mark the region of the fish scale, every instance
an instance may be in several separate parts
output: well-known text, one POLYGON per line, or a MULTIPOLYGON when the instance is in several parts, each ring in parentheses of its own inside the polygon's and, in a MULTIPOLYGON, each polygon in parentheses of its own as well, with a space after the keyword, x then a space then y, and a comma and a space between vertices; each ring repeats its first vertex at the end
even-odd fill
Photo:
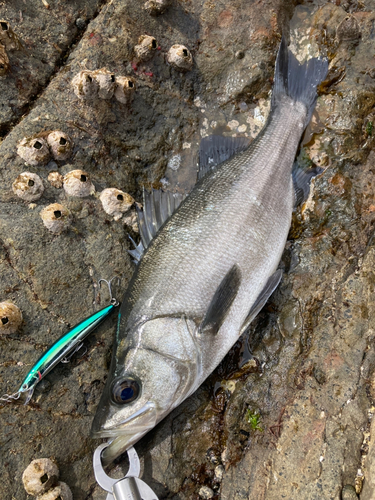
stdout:
POLYGON ((164 224, 157 223, 157 207, 166 205, 166 198, 161 194, 145 199, 145 214, 139 214, 140 226, 146 228, 154 238, 137 247, 132 255, 140 259, 122 303, 109 377, 91 429, 94 436, 114 438, 103 454, 103 461, 109 462, 136 442, 196 389, 216 367, 262 307, 279 283, 282 273, 277 270, 289 231, 295 197, 292 181, 297 182, 296 191, 306 192, 311 175, 300 173, 292 178, 293 162, 302 133, 310 118, 316 102, 316 87, 327 74, 327 60, 312 59, 301 65, 289 51, 283 38, 278 54, 270 114, 264 128, 255 140, 248 146, 244 140, 209 138, 201 144, 202 174, 196 186, 164 224), (212 169, 211 158, 219 158, 212 169), (141 257, 141 247, 146 249, 141 257))

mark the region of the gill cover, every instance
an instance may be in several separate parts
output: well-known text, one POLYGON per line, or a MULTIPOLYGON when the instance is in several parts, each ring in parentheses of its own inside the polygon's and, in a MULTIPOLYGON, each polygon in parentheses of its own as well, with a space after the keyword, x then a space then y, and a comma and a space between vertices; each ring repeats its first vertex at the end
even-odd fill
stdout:
POLYGON ((140 324, 119 343, 114 350, 110 374, 92 425, 92 437, 107 437, 115 439, 103 453, 103 460, 107 462, 115 458, 140 439, 147 431, 151 429, 186 397, 198 378, 200 367, 199 351, 194 338, 195 322, 183 317, 162 317, 146 321, 140 324))

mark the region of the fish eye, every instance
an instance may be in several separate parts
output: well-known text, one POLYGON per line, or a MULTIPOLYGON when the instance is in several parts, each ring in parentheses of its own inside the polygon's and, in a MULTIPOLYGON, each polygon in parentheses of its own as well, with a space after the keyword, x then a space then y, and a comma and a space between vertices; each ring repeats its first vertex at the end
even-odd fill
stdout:
POLYGON ((112 391, 112 399, 115 403, 120 404, 126 404, 130 403, 135 400, 136 400, 140 392, 140 387, 139 383, 135 380, 131 378, 124 379, 118 380, 113 384, 112 391))

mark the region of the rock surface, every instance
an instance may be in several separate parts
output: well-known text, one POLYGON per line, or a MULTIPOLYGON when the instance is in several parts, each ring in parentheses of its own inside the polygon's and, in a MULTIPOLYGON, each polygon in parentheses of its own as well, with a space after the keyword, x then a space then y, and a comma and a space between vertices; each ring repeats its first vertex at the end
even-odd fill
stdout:
MULTIPOLYGON (((268 112, 275 57, 281 34, 290 30, 292 48, 304 55, 328 54, 331 67, 310 125, 304 136, 298 162, 319 165, 325 170, 314 182, 309 201, 296 211, 281 265, 285 273, 281 285, 246 333, 201 388, 136 445, 143 464, 143 478, 162 499, 197 500, 204 486, 219 500, 340 499, 343 486, 354 485, 362 500, 372 500, 375 489, 374 445, 375 341, 374 139, 375 73, 375 0, 312 1, 305 5, 279 0, 216 2, 174 1, 161 16, 150 16, 141 3, 128 0, 64 2, 60 0, 26 2, 15 0, 11 6, 0 2, 0 17, 8 21, 23 46, 7 50, 11 70, 1 77, 0 143, 0 302, 11 301, 21 309, 24 322, 16 333, 0 337, 0 386, 3 393, 16 391, 26 374, 45 348, 80 320, 108 302, 108 296, 96 286, 98 279, 121 275, 121 295, 133 273, 127 233, 135 237, 133 211, 115 220, 104 212, 99 196, 105 188, 117 188, 140 202, 143 187, 189 190, 195 181, 195 157, 201 137, 214 133, 254 137, 263 125, 268 112), (76 97, 70 82, 78 72, 102 69, 133 78, 137 87, 129 104, 110 99, 85 102, 76 97), (17 154, 17 145, 23 138, 54 130, 68 134, 75 146, 69 161, 51 160, 46 166, 27 166, 17 154), (51 171, 63 176, 73 169, 88 172, 97 192, 86 198, 73 197, 46 181, 51 171), (44 179, 44 194, 30 205, 13 194, 12 183, 26 169, 44 179), (42 209, 53 203, 61 203, 71 214, 71 226, 58 236, 48 232, 39 215, 42 209), (191 71, 182 73, 166 63, 166 55, 173 44, 186 45, 195 61, 191 71), (138 62, 133 49, 145 32, 156 38, 160 47, 150 61, 138 62)), ((85 342, 88 353, 54 369, 37 387, 30 406, 17 403, 0 408, 1 479, 0 498, 27 499, 21 480, 23 470, 35 458, 52 457, 59 466, 61 479, 70 486, 75 500, 104 500, 106 495, 94 482, 91 456, 97 444, 89 438, 89 429, 106 379, 116 318, 112 318, 85 342)), ((112 474, 122 477, 127 467, 121 461, 112 474)))

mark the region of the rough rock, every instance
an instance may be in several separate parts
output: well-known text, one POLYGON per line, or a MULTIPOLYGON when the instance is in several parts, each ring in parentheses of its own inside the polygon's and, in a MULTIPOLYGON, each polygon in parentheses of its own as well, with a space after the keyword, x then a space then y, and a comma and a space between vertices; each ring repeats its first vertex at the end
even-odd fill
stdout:
MULTIPOLYGON (((136 446, 143 464, 143 478, 161 499, 197 500, 202 487, 212 490, 215 500, 339 499, 344 486, 354 486, 362 500, 370 500, 374 493, 374 429, 375 317, 374 282, 375 253, 374 152, 375 61, 374 0, 299 3, 279 0, 217 2, 173 1, 164 13, 151 17, 142 4, 130 0, 25 2, 16 0, 11 5, 0 3, 0 18, 7 20, 23 46, 6 50, 10 68, 0 79, 3 105, 0 109, 1 152, 0 159, 0 302, 15 302, 23 314, 22 331, 0 337, 0 386, 3 394, 15 392, 29 369, 49 345, 86 316, 108 303, 109 297, 96 286, 98 279, 122 276, 119 299, 133 273, 127 233, 135 237, 134 224, 105 214, 98 196, 74 198, 46 180, 53 171, 63 176, 73 169, 87 171, 97 192, 115 187, 140 202, 143 187, 189 190, 195 182, 195 158, 201 137, 215 133, 256 137, 268 114, 276 52, 282 32, 290 31, 291 47, 304 57, 327 53, 331 64, 313 118, 304 136, 298 158, 300 164, 318 165, 325 170, 316 178, 308 201, 296 211, 282 261, 283 279, 270 301, 211 377, 136 446), (68 164, 51 159, 47 164, 27 168, 44 180, 44 196, 29 206, 13 194, 12 183, 26 168, 16 146, 24 138, 56 130, 63 130, 75 144, 68 164), (120 102, 114 97, 87 102, 76 97, 71 82, 76 74, 105 68, 115 76, 133 78, 136 87, 131 101, 120 102), (53 234, 44 227, 40 210, 57 202, 69 211, 71 223, 62 234, 53 234), (176 43, 189 48, 195 64, 183 74, 166 63, 168 49, 176 43), (150 61, 133 60, 135 44, 144 33, 151 33, 161 46, 150 61), (219 465, 226 469, 219 480, 215 470, 219 465)), ((70 364, 57 366, 37 388, 28 407, 19 402, 0 407, 1 471, 0 498, 27 499, 21 480, 22 472, 36 456, 54 457, 59 464, 61 479, 70 486, 75 500, 105 500, 106 494, 95 484, 91 457, 97 443, 90 439, 89 430, 107 374, 116 319, 110 319, 85 341, 87 354, 74 356, 70 364)), ((117 465, 114 472, 122 476, 127 470, 117 465)))

